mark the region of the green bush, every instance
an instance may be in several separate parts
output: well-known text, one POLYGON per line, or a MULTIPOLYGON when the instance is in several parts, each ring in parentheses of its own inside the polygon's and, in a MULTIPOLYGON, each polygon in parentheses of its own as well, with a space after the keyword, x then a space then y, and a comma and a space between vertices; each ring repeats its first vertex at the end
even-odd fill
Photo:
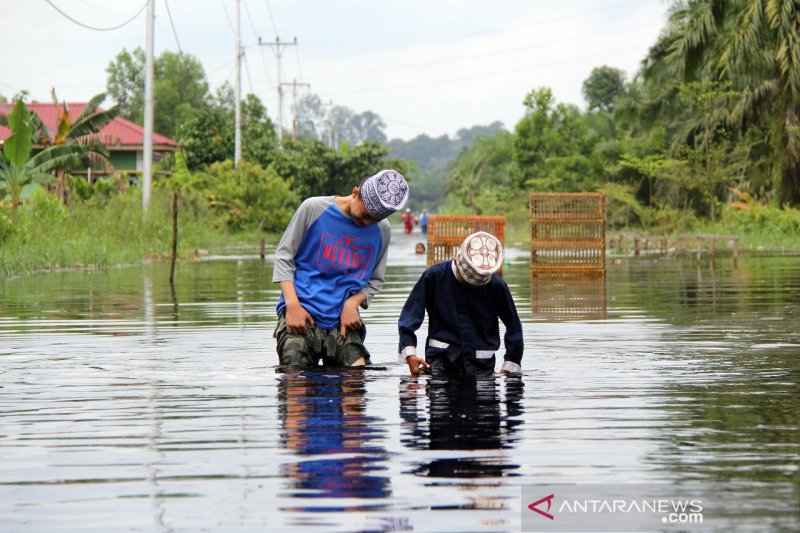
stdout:
POLYGON ((60 225, 68 213, 66 208, 55 195, 49 193, 42 188, 37 188, 31 195, 27 202, 20 207, 20 211, 26 213, 46 226, 60 225))
POLYGON ((281 231, 289 221, 299 201, 299 197, 291 188, 291 182, 280 178, 272 167, 265 170, 258 165, 241 160, 235 169, 232 161, 214 162, 199 178, 199 183, 204 184, 212 210, 219 216, 227 228, 234 231, 259 228, 268 231, 281 231))

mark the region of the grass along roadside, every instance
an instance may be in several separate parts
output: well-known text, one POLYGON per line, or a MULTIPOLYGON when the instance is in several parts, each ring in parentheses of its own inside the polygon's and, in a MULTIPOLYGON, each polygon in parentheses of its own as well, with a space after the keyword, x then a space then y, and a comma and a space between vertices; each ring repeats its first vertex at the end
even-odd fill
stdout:
MULTIPOLYGON (((141 210, 141 197, 133 191, 80 204, 69 210, 59 203, 54 196, 41 191, 14 213, 9 210, 0 210, 0 274, 6 276, 44 270, 53 270, 77 268, 96 268, 138 263, 149 260, 167 260, 171 252, 172 232, 171 193, 166 190, 155 190, 150 210, 146 213, 141 210)), ((277 239, 256 231, 235 234, 220 228, 210 213, 201 207, 203 202, 182 198, 179 207, 178 257, 184 259, 192 257, 196 249, 257 247, 260 237, 264 235, 269 243, 277 239)))

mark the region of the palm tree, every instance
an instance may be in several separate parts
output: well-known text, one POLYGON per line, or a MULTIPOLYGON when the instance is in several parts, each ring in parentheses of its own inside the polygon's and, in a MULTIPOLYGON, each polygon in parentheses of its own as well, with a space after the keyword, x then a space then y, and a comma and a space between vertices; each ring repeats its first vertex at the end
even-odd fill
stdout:
POLYGON ((652 64, 662 61, 674 68, 673 72, 687 81, 711 81, 728 82, 739 95, 731 113, 731 121, 741 134, 755 126, 767 126, 774 148, 781 156, 779 199, 781 204, 800 205, 800 84, 800 3, 796 0, 681 0, 672 5, 668 29, 660 39, 660 56, 650 58, 652 64))
MULTIPOLYGON (((106 96, 104 92, 91 98, 74 122, 71 119, 67 103, 58 104, 54 89, 51 93, 54 106, 59 107, 56 131, 52 137, 37 115, 34 114, 36 129, 34 135, 37 143, 46 147, 44 151, 60 145, 70 145, 79 148, 82 164, 89 165, 94 168, 99 166, 109 172, 112 168, 108 160, 109 154, 106 145, 114 140, 99 134, 99 131, 119 114, 119 106, 114 106, 107 110, 98 108, 106 96)), ((55 168, 57 175, 56 193, 62 202, 66 202, 67 185, 66 174, 68 170, 73 170, 75 165, 55 168)))

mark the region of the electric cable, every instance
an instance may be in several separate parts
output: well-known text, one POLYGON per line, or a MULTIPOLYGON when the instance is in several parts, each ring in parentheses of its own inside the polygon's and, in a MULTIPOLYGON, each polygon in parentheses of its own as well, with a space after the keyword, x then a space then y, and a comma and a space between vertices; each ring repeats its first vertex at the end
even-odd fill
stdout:
POLYGON ((89 25, 79 21, 72 17, 57 6, 50 0, 45 0, 50 6, 63 16, 72 22, 87 29, 98 31, 112 31, 123 27, 130 23, 138 17, 147 6, 149 2, 145 2, 143 6, 129 19, 118 25, 110 27, 98 27, 89 25))

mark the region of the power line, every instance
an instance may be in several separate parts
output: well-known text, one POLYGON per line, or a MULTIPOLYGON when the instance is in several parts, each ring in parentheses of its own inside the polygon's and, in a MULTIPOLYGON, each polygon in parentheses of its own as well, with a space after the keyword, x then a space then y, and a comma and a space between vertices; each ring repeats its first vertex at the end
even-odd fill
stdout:
POLYGON ((243 49, 242 55, 244 59, 245 68, 247 76, 248 82, 249 87, 250 85, 251 94, 256 95, 256 93, 253 87, 252 81, 249 69, 249 65, 247 61, 247 56, 244 52, 244 50, 243 49))
MULTIPOLYGON (((561 66, 565 65, 565 60, 561 59, 553 59, 555 60, 522 65, 515 65, 511 67, 484 72, 463 76, 424 81, 420 82, 415 82, 377 87, 327 93, 329 95, 340 95, 387 91, 424 86, 445 84, 474 79, 478 79, 500 74, 506 74, 510 69, 518 73, 534 67, 538 67, 547 66, 553 64, 561 66)), ((636 48, 638 49, 641 45, 635 46, 627 46, 611 49, 604 52, 616 52, 636 48)))
POLYGON ((75 19, 62 10, 50 0, 45 0, 50 6, 63 16, 72 22, 87 29, 98 31, 110 31, 118 29, 130 23, 138 17, 147 6, 148 2, 145 3, 138 11, 138 12, 129 19, 118 25, 110 27, 97 27, 86 24, 75 19))
POLYGON ((229 15, 226 7, 225 6, 225 0, 220 0, 224 13, 230 29, 235 35, 235 29, 229 15))
POLYGON ((208 74, 215 73, 232 64, 236 61, 236 59, 232 59, 222 64, 207 71, 208 74))
POLYGON ((267 62, 265 54, 262 47, 259 47, 259 51, 262 59, 262 63, 267 81, 270 87, 269 86, 270 89, 274 88, 273 84, 272 84, 267 65, 267 62))
POLYGON ((505 27, 455 35, 426 41, 419 43, 405 43, 394 46, 387 46, 379 48, 373 47, 352 51, 346 51, 336 56, 330 56, 323 61, 329 62, 331 57, 337 57, 346 56, 348 59, 360 55, 368 55, 389 50, 401 48, 407 48, 411 46, 426 46, 434 44, 463 40, 478 36, 507 32, 532 27, 543 25, 548 25, 555 22, 577 18, 598 13, 611 11, 622 8, 636 1, 637 0, 627 0, 609 7, 595 9, 546 19, 542 19, 531 22, 505 27))
POLYGON ((272 24, 274 32, 275 32, 276 36, 279 35, 278 29, 277 29, 270 5, 269 0, 265 0, 266 5, 269 15, 271 24, 272 24))
MULTIPOLYGON (((418 62, 383 66, 373 68, 348 71, 338 71, 332 74, 325 76, 315 78, 318 79, 328 79, 367 73, 371 73, 390 70, 395 71, 402 69, 406 69, 429 66, 440 64, 453 64, 454 62, 493 56, 522 51, 567 42, 583 39, 594 36, 601 36, 609 34, 609 29, 605 28, 597 32, 591 33, 582 33, 579 38, 571 36, 533 43, 528 45, 503 48, 480 53, 418 62)), ((615 30, 615 35, 625 33, 626 29, 615 30)))
POLYGON ((405 121, 399 120, 393 118, 380 115, 381 119, 385 120, 385 121, 394 123, 423 129, 423 130, 435 132, 441 134, 448 135, 448 132, 431 127, 405 121))
MULTIPOLYGON (((245 11, 252 31, 258 42, 261 38, 255 26, 253 19, 246 1, 244 1, 245 11)), ((259 47, 259 51, 262 59, 262 64, 267 81, 270 86, 272 86, 271 78, 268 71, 266 58, 264 54, 263 48, 259 47)), ((248 74, 249 77, 249 71, 248 74)))
POLYGON ((296 62, 298 74, 298 76, 301 80, 303 79, 302 72, 300 67, 299 52, 299 47, 295 47, 294 51, 295 51, 296 62))
POLYGON ((251 15, 249 9, 248 5, 246 1, 244 1, 245 11, 251 28, 255 37, 259 39, 259 35, 256 29, 251 15))
POLYGON ((183 54, 182 50, 177 33, 172 16, 169 6, 168 0, 164 0, 170 24, 174 38, 175 38, 179 53, 183 58, 183 54))
POLYGON ((95 4, 86 0, 77 0, 81 3, 85 5, 90 6, 98 10, 115 15, 120 16, 127 16, 126 14, 118 13, 120 12, 110 10, 106 8, 95 4))
POLYGON ((9 85, 5 83, 1 82, 0 81, 0 85, 1 85, 18 93, 21 92, 21 89, 16 88, 9 85))

